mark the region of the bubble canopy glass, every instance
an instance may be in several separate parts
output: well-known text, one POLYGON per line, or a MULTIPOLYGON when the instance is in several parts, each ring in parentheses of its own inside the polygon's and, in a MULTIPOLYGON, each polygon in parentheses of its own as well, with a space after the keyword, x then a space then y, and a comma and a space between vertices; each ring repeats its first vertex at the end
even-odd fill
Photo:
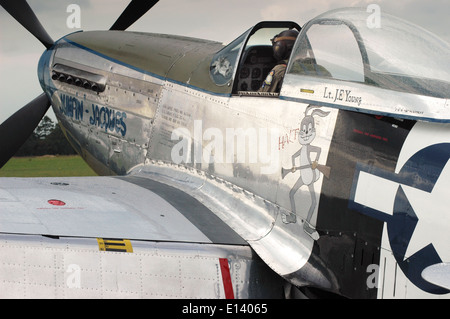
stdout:
POLYGON ((295 46, 288 68, 288 73, 363 83, 393 90, 442 98, 450 98, 450 45, 446 42, 433 34, 413 24, 381 12, 378 19, 372 20, 373 16, 364 9, 349 8, 331 11, 317 17, 304 26, 295 46))

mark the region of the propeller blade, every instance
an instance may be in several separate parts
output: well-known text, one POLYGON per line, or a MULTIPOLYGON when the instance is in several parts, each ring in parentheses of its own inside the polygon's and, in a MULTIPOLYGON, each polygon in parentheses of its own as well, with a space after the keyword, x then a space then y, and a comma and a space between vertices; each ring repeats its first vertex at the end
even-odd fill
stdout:
POLYGON ((50 107, 50 101, 45 93, 39 96, 15 113, 13 115, 0 125, 0 168, 4 166, 9 160, 19 149, 33 132, 50 107))
POLYGON ((36 16, 33 11, 25 0, 0 0, 0 5, 13 17, 24 27, 38 39, 48 49, 55 43, 43 27, 36 16))
POLYGON ((134 23, 140 18, 157 3, 160 1, 158 0, 132 0, 128 6, 110 29, 111 30, 115 30, 124 31, 134 23))

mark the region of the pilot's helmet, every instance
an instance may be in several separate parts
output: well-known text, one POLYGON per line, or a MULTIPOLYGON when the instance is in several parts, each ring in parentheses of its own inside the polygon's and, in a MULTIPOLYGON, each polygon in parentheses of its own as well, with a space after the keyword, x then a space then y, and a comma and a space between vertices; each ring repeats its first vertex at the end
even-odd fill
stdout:
POLYGON ((295 30, 286 30, 277 35, 272 39, 271 39, 273 46, 274 58, 278 61, 284 60, 289 58, 299 32, 295 30))

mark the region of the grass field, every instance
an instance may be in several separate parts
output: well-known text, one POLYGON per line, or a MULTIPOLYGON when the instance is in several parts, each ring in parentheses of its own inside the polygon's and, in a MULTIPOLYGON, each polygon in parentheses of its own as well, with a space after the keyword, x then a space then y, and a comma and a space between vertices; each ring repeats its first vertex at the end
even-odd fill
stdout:
POLYGON ((11 159, 4 167, 0 169, 0 177, 54 177, 67 176, 65 177, 74 176, 96 176, 96 173, 84 162, 80 156, 44 156, 40 157, 16 157, 11 159))

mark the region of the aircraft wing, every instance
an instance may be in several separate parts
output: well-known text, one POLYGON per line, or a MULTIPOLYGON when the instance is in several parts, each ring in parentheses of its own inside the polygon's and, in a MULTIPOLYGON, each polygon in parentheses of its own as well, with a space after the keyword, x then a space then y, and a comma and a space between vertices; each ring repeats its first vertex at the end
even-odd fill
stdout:
POLYGON ((261 260, 241 237, 200 201, 175 187, 141 176, 117 177, 19 178, 0 178, 0 279, 2 283, 0 298, 191 298, 281 298, 285 282, 261 260))
MULTIPOLYGON (((95 285, 95 292, 101 289, 104 279, 103 271, 107 265, 108 273, 114 282, 129 271, 120 269, 125 262, 134 268, 147 263, 156 264, 156 269, 135 270, 132 275, 133 279, 141 281, 131 286, 134 292, 150 276, 165 276, 170 268, 170 276, 179 276, 183 271, 191 282, 195 278, 213 280, 216 286, 205 286, 206 292, 198 294, 199 285, 197 281, 188 286, 179 280, 172 284, 181 288, 175 293, 160 295, 158 288, 167 286, 167 281, 151 285, 153 296, 184 297, 202 297, 209 298, 234 296, 231 292, 239 290, 239 297, 276 298, 291 274, 304 267, 326 286, 332 286, 320 265, 310 266, 307 262, 312 250, 313 240, 301 230, 302 225, 285 226, 281 221, 279 208, 266 200, 219 178, 191 168, 184 168, 157 162, 135 168, 131 175, 119 177, 96 177, 0 178, 0 246, 7 250, 5 255, 0 256, 0 277, 20 276, 28 268, 30 273, 36 271, 36 263, 46 260, 44 268, 53 271, 42 284, 57 289, 49 289, 47 296, 54 298, 62 294, 74 295, 74 290, 68 289, 62 282, 53 283, 53 278, 61 279, 60 270, 73 264, 65 259, 77 255, 75 266, 97 273, 102 281, 95 285), (112 245, 127 245, 127 241, 131 242, 134 257, 121 257, 115 254, 106 266, 104 256, 99 253, 108 240, 113 240, 112 245), (279 247, 297 247, 287 254, 279 247), (168 265, 165 256, 172 256, 173 262, 168 265), (97 261, 93 266, 91 259, 95 257, 97 261), (88 244, 89 254, 85 251, 88 244)), ((24 285, 24 281, 11 282, 11 289, 5 289, 6 294, 24 285)), ((32 283, 26 287, 36 288, 36 276, 28 276, 26 280, 32 283)), ((128 285, 130 277, 120 281, 128 285)), ((111 290, 115 292, 119 284, 114 284, 111 290)), ((93 297, 99 297, 93 291, 89 290, 93 297)), ((84 296, 85 290, 74 297, 84 296)), ((136 295, 142 296, 143 291, 136 291, 136 295)), ((24 297, 20 294, 13 293, 14 297, 24 297)), ((119 296, 131 296, 125 293, 119 296)))
POLYGON ((245 241, 206 207, 196 200, 175 188, 147 179, 132 177, 85 177, 53 178, 0 178, 0 233, 93 238, 124 238, 138 240, 246 245, 245 241))

